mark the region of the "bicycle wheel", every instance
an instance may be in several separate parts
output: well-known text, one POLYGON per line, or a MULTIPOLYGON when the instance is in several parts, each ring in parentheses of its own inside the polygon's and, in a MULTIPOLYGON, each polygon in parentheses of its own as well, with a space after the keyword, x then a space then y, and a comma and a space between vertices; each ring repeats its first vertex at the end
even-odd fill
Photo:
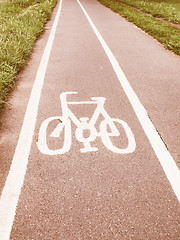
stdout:
MULTIPOLYGON (((107 129, 109 124, 107 119, 103 120, 100 124, 100 128, 101 138, 103 143, 106 147, 107 148, 113 152, 121 154, 126 154, 134 152, 134 151, 136 147, 135 139, 130 127, 129 127, 127 123, 122 120, 113 118, 111 120, 114 122, 121 124, 122 128, 123 127, 128 140, 128 144, 126 148, 119 148, 113 145, 113 144, 110 138, 111 136, 112 138, 113 134, 112 133, 108 133, 108 131, 107 129)), ((116 135, 114 135, 114 136, 118 136, 116 135)))
POLYGON ((67 119, 66 123, 63 122, 63 118, 60 116, 55 116, 47 119, 43 122, 40 128, 38 141, 37 144, 39 151, 44 154, 49 155, 56 155, 63 154, 66 152, 68 152, 71 146, 71 123, 69 119, 67 119), (49 124, 55 120, 59 120, 61 121, 57 126, 55 129, 59 129, 59 131, 58 136, 56 130, 56 135, 51 134, 50 137, 58 137, 59 134, 60 137, 60 134, 64 127, 64 140, 63 147, 59 149, 54 150, 50 149, 49 148, 47 144, 47 129, 49 124))

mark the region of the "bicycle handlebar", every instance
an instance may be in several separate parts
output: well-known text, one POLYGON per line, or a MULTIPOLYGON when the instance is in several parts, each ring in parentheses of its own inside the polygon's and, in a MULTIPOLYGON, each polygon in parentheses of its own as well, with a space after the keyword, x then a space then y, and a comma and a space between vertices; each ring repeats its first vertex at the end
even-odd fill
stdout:
POLYGON ((101 97, 93 97, 90 99, 94 101, 86 101, 72 102, 68 102, 66 98, 68 96, 66 95, 74 94, 78 94, 78 92, 64 92, 60 94, 61 103, 62 102, 68 104, 91 104, 104 103, 106 99, 107 98, 101 97))

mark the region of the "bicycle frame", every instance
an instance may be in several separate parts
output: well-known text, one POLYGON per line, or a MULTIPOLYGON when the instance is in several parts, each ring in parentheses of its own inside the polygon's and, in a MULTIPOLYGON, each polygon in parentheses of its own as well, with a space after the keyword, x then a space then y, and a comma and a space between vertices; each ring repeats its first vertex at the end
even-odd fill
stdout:
MULTIPOLYGON (((91 100, 93 101, 86 101, 72 102, 68 102, 67 99, 67 95, 72 94, 78 94, 78 92, 64 92, 60 94, 60 98, 62 109, 62 122, 65 123, 66 123, 68 118, 71 119, 74 124, 79 128, 83 127, 82 126, 82 121, 79 121, 76 117, 68 107, 68 103, 70 105, 90 104, 97 104, 97 106, 94 112, 92 117, 89 122, 90 123, 87 123, 89 127, 94 127, 95 124, 100 114, 107 120, 111 131, 110 135, 115 136, 119 136, 119 132, 116 127, 112 120, 105 110, 104 107, 104 105, 106 98, 102 97, 92 97, 91 100)), ((57 130, 58 131, 59 130, 56 128, 53 133, 53 136, 57 130)), ((80 120, 82 119, 86 119, 88 120, 90 118, 80 118, 80 120)), ((97 133, 97 136, 100 136, 100 133, 97 133)))
POLYGON ((73 94, 77 94, 77 92, 64 92, 59 95, 60 99, 62 108, 62 116, 56 116, 50 117, 44 120, 40 128, 39 134, 39 138, 37 144, 40 151, 45 154, 52 155, 64 154, 64 153, 69 151, 72 143, 71 124, 71 120, 77 127, 75 134, 76 138, 79 142, 83 143, 84 147, 79 150, 84 153, 87 152, 97 151, 99 149, 96 147, 92 147, 91 144, 96 138, 97 136, 101 137, 102 142, 106 148, 116 153, 123 154, 131 153, 135 150, 136 146, 134 136, 130 128, 126 122, 122 120, 114 118, 111 118, 104 108, 104 105, 106 98, 102 97, 92 97, 91 101, 67 102, 67 95, 73 94), (54 150, 49 149, 47 142, 47 129, 50 122, 55 120, 59 120, 58 124, 53 131, 49 136, 56 138, 60 137, 61 133, 64 128, 64 143, 62 148, 54 150), (81 104, 96 104, 97 106, 95 110, 91 119, 87 117, 81 117, 79 120, 68 107, 68 105, 78 105, 81 104), (120 136, 120 134, 114 123, 119 124, 123 127, 128 140, 128 144, 126 148, 121 148, 114 146, 111 140, 110 136, 120 136), (104 118, 105 119, 101 121, 99 126, 100 130, 98 134, 95 125, 101 113, 104 118), (84 131, 88 130, 90 132, 88 137, 84 137, 84 131), (110 131, 107 130, 109 125, 110 131))

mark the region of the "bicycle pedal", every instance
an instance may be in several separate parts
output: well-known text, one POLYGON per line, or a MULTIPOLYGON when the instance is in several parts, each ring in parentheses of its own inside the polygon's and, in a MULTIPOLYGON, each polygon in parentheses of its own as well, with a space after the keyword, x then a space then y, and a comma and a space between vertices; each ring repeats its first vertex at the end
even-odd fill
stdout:
POLYGON ((83 153, 89 152, 98 151, 98 148, 94 147, 92 148, 82 148, 81 147, 80 152, 83 153))

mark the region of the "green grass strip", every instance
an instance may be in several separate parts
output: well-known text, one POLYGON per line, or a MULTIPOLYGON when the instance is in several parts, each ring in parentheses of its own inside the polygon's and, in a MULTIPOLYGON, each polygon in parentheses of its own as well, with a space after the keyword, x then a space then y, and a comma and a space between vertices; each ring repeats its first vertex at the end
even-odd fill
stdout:
POLYGON ((157 18, 161 18, 168 21, 175 23, 180 24, 180 1, 178 0, 177 0, 174 2, 163 1, 159 2, 154 0, 116 0, 116 2, 123 3, 130 6, 138 9, 145 13, 151 14, 152 16, 157 18))
POLYGON ((179 42, 180 36, 180 29, 177 28, 169 24, 162 21, 158 20, 153 17, 149 16, 134 9, 116 0, 99 0, 100 4, 101 3, 112 10, 120 15, 129 21, 134 23, 137 26, 147 33, 152 36, 160 42, 167 49, 173 52, 178 55, 180 55, 180 40, 179 42))
POLYGON ((53 8, 56 4, 56 0, 38 0, 40 1, 32 0, 8 0, 0 3, 0 110, 1 110, 6 100, 9 93, 15 84, 16 77, 19 71, 22 70, 32 51, 33 46, 36 39, 40 36, 44 29, 44 24, 50 19, 53 8))

